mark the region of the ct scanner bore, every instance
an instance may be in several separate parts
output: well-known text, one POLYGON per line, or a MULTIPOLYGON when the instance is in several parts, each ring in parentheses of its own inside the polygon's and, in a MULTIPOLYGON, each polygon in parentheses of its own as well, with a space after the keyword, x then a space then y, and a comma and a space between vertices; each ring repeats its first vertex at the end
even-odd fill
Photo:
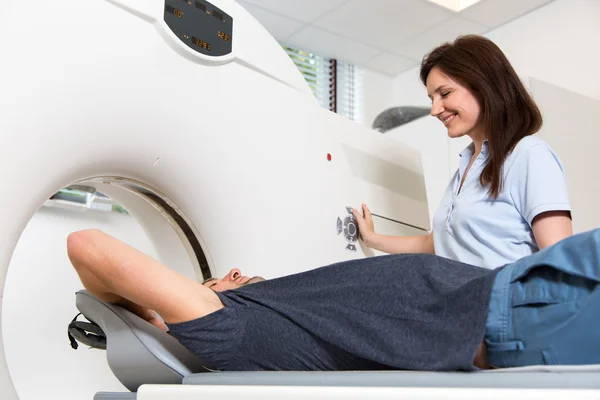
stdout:
POLYGON ((213 276, 209 259, 203 248, 202 239, 193 223, 180 207, 158 190, 138 182, 128 179, 116 177, 97 177, 77 183, 79 185, 88 186, 114 199, 122 206, 139 222, 152 243, 160 243, 158 250, 159 257, 165 264, 195 280, 202 281, 213 276), (174 251, 177 247, 173 245, 180 240, 186 251, 178 253, 174 251))
MULTIPOLYGON (((348 243, 336 230, 336 218, 346 216, 346 206, 356 206, 364 201, 391 223, 389 233, 422 234, 430 227, 419 153, 319 107, 306 83, 276 41, 243 9, 232 0, 216 0, 202 3, 228 15, 232 20, 230 38, 215 31, 211 41, 231 39, 230 53, 215 56, 197 51, 184 40, 201 39, 194 34, 172 29, 166 21, 172 0, 62 0, 50 1, 9 2, 0 16, 0 47, 4 55, 0 70, 0 129, 2 140, 0 167, 4 188, 18 189, 21 196, 3 196, 0 200, 0 288, 3 292, 6 272, 17 241, 30 218, 53 193, 73 183, 87 184, 123 203, 131 214, 138 213, 157 249, 166 244, 151 235, 162 222, 180 239, 185 229, 174 230, 158 209, 145 217, 143 206, 132 199, 129 206, 109 189, 118 185, 124 198, 131 182, 160 196, 177 213, 167 218, 183 218, 190 230, 185 256, 199 265, 191 267, 198 280, 206 273, 195 254, 199 244, 212 274, 221 274, 228 265, 252 270, 260 266, 263 275, 272 277, 297 272, 340 260, 366 256, 360 244, 352 251, 345 249, 348 243), (99 177, 119 177, 104 183, 99 177)), ((4 356, 4 344, 0 340, 0 385, 5 400, 17 399, 4 356)), ((178 1, 178 8, 188 7, 186 17, 197 10, 194 2, 178 1)), ((171 266, 168 246, 159 251, 161 260, 171 266)))
MULTIPOLYGON (((85 192, 93 192, 92 185, 112 194, 112 199, 119 198, 119 205, 127 204, 127 208, 132 210, 129 215, 77 208, 63 209, 43 207, 27 225, 15 249, 6 279, 3 301, 3 337, 7 361, 14 385, 21 399, 53 398, 72 399, 92 398, 99 391, 124 391, 121 383, 114 377, 107 352, 90 350, 84 344, 76 351, 71 349, 66 341, 65 323, 71 320, 77 312, 74 293, 82 288, 69 263, 64 246, 68 233, 81 229, 98 228, 118 237, 151 256, 161 258, 174 269, 193 279, 203 280, 200 260, 194 263, 196 256, 185 234, 187 227, 174 223, 179 217, 173 218, 166 201, 148 201, 147 188, 131 188, 132 183, 127 181, 127 188, 122 188, 123 180, 112 180, 111 184, 101 184, 108 179, 102 178, 84 185, 85 192), (36 329, 22 329, 34 320, 36 329), (37 327, 43 327, 43 335, 37 327)), ((116 347, 111 345, 113 353, 116 347)))

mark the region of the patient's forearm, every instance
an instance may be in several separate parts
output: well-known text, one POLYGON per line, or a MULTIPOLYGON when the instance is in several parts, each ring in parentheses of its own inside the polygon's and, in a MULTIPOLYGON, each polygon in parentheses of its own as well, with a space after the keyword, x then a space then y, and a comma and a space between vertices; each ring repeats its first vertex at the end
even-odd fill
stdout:
POLYGON ((85 288, 89 291, 88 292, 97 298, 108 303, 119 305, 162 330, 167 331, 166 325, 164 323, 153 310, 141 306, 114 293, 111 293, 109 288, 105 287, 101 281, 88 271, 79 268, 77 271, 85 288))
POLYGON ((89 269, 84 267, 79 261, 72 258, 70 259, 83 285, 90 294, 103 301, 116 304, 126 299, 116 294, 106 285, 106 283, 93 274, 89 269))
POLYGON ((155 312, 148 308, 143 307, 115 293, 100 279, 91 272, 90 269, 86 268, 77 260, 72 257, 71 261, 77 272, 83 285, 90 294, 102 301, 109 303, 118 305, 130 311, 145 320, 151 323, 166 332, 166 327, 162 321, 157 316, 155 312))
POLYGON ((88 230, 71 233, 67 239, 67 250, 69 258, 87 288, 100 298, 117 303, 123 298, 143 307, 157 312, 164 320, 174 323, 187 321, 202 317, 224 307, 218 296, 213 291, 188 277, 171 269, 154 259, 119 240, 98 230, 88 230))

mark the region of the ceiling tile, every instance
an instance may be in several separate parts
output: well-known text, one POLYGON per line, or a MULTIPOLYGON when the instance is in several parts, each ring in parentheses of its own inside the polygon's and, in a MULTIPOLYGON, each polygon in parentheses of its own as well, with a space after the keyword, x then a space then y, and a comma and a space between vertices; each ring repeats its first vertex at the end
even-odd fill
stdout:
POLYGON ((554 0, 484 0, 460 12, 461 16, 484 25, 489 28, 498 26, 535 9, 554 0))
POLYGON ((389 76, 394 77, 418 65, 418 61, 386 52, 385 52, 366 62, 366 66, 371 69, 381 72, 389 76))
POLYGON ((308 27, 303 29, 289 38, 288 43, 297 47, 309 50, 327 57, 334 57, 341 60, 358 64, 362 64, 376 55, 380 53, 379 49, 364 45, 353 40, 336 35, 319 29, 314 27, 308 27))
POLYGON ((467 34, 480 34, 489 29, 480 24, 458 17, 453 17, 428 31, 412 39, 407 40, 401 45, 391 50, 396 54, 412 58, 417 60, 421 60, 423 56, 441 43, 454 40, 457 36, 467 34))
POLYGON ((278 40, 284 40, 294 33, 301 29, 304 25, 304 24, 265 10, 251 4, 243 4, 239 3, 262 24, 269 32, 272 36, 278 40))
POLYGON ((347 0, 238 0, 239 3, 253 4, 262 8, 293 19, 304 22, 312 22, 316 19, 324 15, 337 7, 347 0))
POLYGON ((378 48, 387 49, 399 45, 403 40, 421 33, 435 26, 455 14, 427 1, 419 0, 350 0, 314 23, 318 27, 378 48))

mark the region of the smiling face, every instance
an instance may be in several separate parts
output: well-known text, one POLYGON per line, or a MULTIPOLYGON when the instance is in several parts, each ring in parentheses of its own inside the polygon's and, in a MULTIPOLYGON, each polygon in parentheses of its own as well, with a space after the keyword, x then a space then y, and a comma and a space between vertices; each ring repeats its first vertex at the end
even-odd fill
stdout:
POLYGON ((202 283, 204 286, 209 288, 214 291, 219 292, 236 289, 242 286, 258 282, 264 281, 265 279, 261 277, 257 276, 251 278, 246 276, 242 275, 240 269, 234 268, 226 275, 222 279, 216 278, 212 278, 207 280, 202 283))
POLYGON ((484 140, 485 136, 479 124, 479 119, 481 112, 480 104, 470 90, 454 80, 443 72, 437 67, 433 67, 428 75, 426 84, 428 96, 432 100, 431 115, 439 119, 447 128, 449 137, 454 138, 468 135, 474 140, 484 140))

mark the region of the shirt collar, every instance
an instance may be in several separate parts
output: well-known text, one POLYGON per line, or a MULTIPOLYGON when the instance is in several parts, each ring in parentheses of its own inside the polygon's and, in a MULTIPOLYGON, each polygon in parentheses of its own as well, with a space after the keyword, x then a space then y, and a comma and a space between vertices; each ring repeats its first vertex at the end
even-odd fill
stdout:
MULTIPOLYGON (((459 153, 460 157, 470 157, 473 155, 474 151, 474 143, 472 142, 459 153)), ((482 148, 480 156, 487 156, 487 155, 489 148, 488 139, 484 140, 482 144, 482 148)))

